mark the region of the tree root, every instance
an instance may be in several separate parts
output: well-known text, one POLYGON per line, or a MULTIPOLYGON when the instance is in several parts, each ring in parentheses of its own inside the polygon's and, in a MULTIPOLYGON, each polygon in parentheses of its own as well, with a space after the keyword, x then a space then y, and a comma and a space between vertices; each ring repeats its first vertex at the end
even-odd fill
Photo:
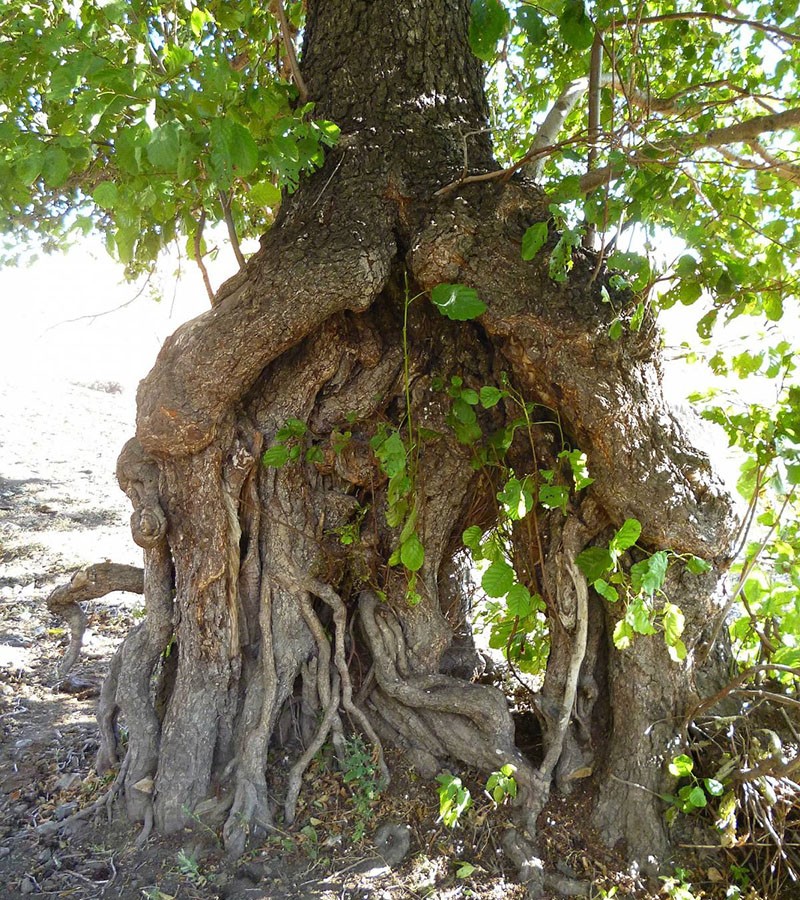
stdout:
POLYGON ((302 776, 316 754, 321 748, 333 728, 334 721, 338 715, 338 708, 340 697, 340 682, 338 673, 334 673, 329 698, 322 721, 313 740, 291 769, 287 782, 287 792, 284 807, 285 822, 289 825, 293 824, 296 814, 296 806, 302 783, 302 776))
MULTIPOLYGON (((400 670, 402 660, 396 632, 389 623, 395 615, 386 607, 380 609, 374 593, 365 590, 360 598, 361 621, 372 653, 377 682, 382 692, 395 703, 386 706, 386 718, 395 729, 414 746, 430 754, 433 749, 442 748, 447 755, 486 772, 495 771, 508 762, 515 765, 519 802, 526 804, 535 785, 535 772, 516 747, 514 741, 514 726, 503 695, 490 686, 466 684, 461 680, 444 675, 403 675, 400 670), (417 727, 420 718, 425 727, 417 727)), ((373 703, 382 711, 380 698, 373 703)))
POLYGON ((548 747, 543 761, 536 772, 536 789, 526 808, 528 819, 527 827, 530 834, 535 834, 537 820, 549 797, 554 773, 562 754, 566 735, 575 710, 580 671, 586 654, 589 616, 588 603, 588 586, 585 578, 576 565, 570 550, 564 548, 561 552, 561 562, 572 583, 576 599, 576 621, 572 652, 564 688, 564 693, 560 711, 554 727, 548 734, 548 747))
POLYGON ((46 600, 49 611, 67 622, 71 634, 69 646, 58 666, 58 675, 63 678, 72 668, 78 660, 87 623, 87 617, 79 603, 99 598, 115 591, 129 592, 139 594, 144 593, 144 574, 142 568, 108 562, 91 565, 75 572, 68 583, 55 588, 46 600))

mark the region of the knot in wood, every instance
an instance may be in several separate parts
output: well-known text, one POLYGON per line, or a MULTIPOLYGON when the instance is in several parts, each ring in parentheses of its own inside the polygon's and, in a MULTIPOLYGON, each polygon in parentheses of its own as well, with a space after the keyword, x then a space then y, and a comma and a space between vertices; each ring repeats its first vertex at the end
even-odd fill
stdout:
POLYGON ((150 505, 142 508, 135 509, 131 516, 130 524, 133 540, 139 546, 146 549, 156 546, 165 536, 167 527, 167 521, 162 509, 156 505, 150 505))

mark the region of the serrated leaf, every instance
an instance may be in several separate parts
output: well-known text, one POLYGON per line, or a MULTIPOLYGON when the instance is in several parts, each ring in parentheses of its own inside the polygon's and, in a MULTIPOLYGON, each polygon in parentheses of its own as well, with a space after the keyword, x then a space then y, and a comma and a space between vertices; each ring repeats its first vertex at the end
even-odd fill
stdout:
POLYGON ((483 575, 481 583, 482 588, 488 597, 495 598, 504 597, 511 588, 515 581, 515 573, 512 567, 504 561, 497 561, 492 563, 483 575))
POLYGON ((639 538, 641 534, 641 523, 636 519, 632 518, 626 520, 613 537, 609 544, 609 549, 613 552, 622 552, 633 546, 639 538))
POLYGON ((637 634, 647 635, 655 633, 655 629, 653 623, 653 614, 641 597, 636 597, 629 604, 625 613, 625 619, 637 634))
POLYGON ((423 565, 425 556, 424 548, 417 534, 413 533, 400 545, 400 560, 407 570, 414 572, 418 571, 423 565))
POLYGON ((630 570, 632 589, 637 593, 641 592, 648 596, 652 595, 663 586, 668 566, 668 557, 666 551, 658 551, 650 557, 633 565, 630 570))
POLYGON ((704 808, 707 804, 707 797, 702 787, 698 785, 689 792, 687 799, 691 805, 697 808, 704 808))
POLYGON ((42 161, 41 173, 47 185, 52 188, 57 188, 62 186, 67 179, 71 171, 71 165, 70 160, 66 152, 61 147, 49 147, 45 152, 42 161))
POLYGON ((431 300, 443 315, 452 320, 459 321, 466 321, 476 318, 486 311, 486 306, 479 298, 475 290, 466 286, 458 284, 443 284, 436 285, 431 292, 431 300))
POLYGON ((562 38, 567 45, 576 50, 584 50, 590 47, 594 38, 594 28, 591 21, 587 15, 583 0, 566 0, 562 13, 559 19, 559 29, 562 38))
POLYGON ((692 773, 694 766, 692 758, 685 754, 680 754, 672 759, 668 766, 669 773, 676 777, 686 777, 692 773))
POLYGON ((279 468, 288 462, 290 457, 289 447, 281 444, 277 444, 267 449, 262 456, 262 462, 265 466, 279 468))
POLYGON ((103 181, 98 184, 92 192, 92 196, 96 203, 105 209, 113 209, 119 200, 119 193, 116 183, 109 181, 103 181))
POLYGON ((486 385, 480 388, 479 397, 481 406, 485 409, 493 408, 502 398, 506 394, 503 391, 493 386, 486 385))
POLYGON ((519 583, 514 583, 508 591, 506 597, 506 604, 508 609, 509 615, 523 619, 527 617, 533 610, 532 597, 527 587, 519 583))
POLYGON ((469 877, 476 871, 476 867, 470 863, 464 861, 459 867, 456 871, 456 877, 460 879, 464 879, 469 877))
POLYGON ((156 169, 165 173, 176 173, 181 142, 184 130, 180 124, 175 122, 169 122, 154 129, 146 149, 147 158, 156 169))
POLYGON ((614 563, 612 556, 606 548, 598 547, 589 547, 577 555, 575 562, 586 577, 588 582, 591 583, 603 578, 606 573, 613 569, 614 563))
POLYGON ((528 261, 532 260, 546 243, 548 235, 548 226, 547 222, 538 222, 526 229, 522 239, 522 244, 521 253, 523 260, 528 261))
POLYGON ((469 33, 470 46, 474 54, 486 62, 490 62, 495 58, 497 44, 507 31, 510 22, 509 15, 500 0, 473 0, 471 7, 471 15, 469 33))
POLYGON ((483 535, 482 529, 478 525, 473 525, 464 530, 462 536, 462 540, 465 546, 474 552, 480 552, 480 545, 483 535))

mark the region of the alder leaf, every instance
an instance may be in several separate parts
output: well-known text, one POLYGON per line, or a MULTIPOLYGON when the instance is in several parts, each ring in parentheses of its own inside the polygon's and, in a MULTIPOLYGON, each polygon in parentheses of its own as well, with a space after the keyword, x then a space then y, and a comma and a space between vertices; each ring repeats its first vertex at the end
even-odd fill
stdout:
POLYGON ((489 566, 482 578, 481 585, 488 597, 493 598, 497 598, 504 597, 511 588, 515 580, 515 574, 513 569, 509 564, 504 561, 496 561, 489 566))
POLYGON ((500 0, 473 0, 471 7, 471 16, 469 32, 469 39, 471 48, 477 57, 486 62, 492 62, 496 54, 497 43, 503 38, 507 31, 510 23, 509 14, 500 0))
POLYGON ((591 21, 587 15, 583 0, 566 0, 562 13, 559 19, 559 27, 561 36, 566 44, 576 50, 584 50, 590 47, 594 38, 594 28, 591 21))
POLYGON ((523 235, 521 253, 523 260, 528 261, 532 260, 537 254, 547 241, 548 233, 548 226, 547 222, 538 222, 527 229, 523 235))
POLYGON ((425 555, 424 548, 419 538, 416 533, 412 533, 400 546, 400 560, 407 570, 414 572, 418 571, 423 566, 425 555))
POLYGON ((443 315, 452 320, 459 321, 466 321, 476 318, 486 311, 486 305, 479 299, 476 290, 460 284, 447 284, 443 283, 436 286, 431 292, 431 300, 443 315))

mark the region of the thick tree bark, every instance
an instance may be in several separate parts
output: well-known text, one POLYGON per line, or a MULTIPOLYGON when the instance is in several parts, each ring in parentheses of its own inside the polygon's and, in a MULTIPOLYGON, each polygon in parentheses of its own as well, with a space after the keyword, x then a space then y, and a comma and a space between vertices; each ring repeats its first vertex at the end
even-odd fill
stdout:
MULTIPOLYGON (((119 479, 134 504, 133 535, 145 549, 147 621, 123 643, 103 693, 101 764, 116 760, 115 717, 124 715, 131 736, 121 778, 131 816, 170 832, 195 814, 221 824, 232 853, 274 821, 266 779, 277 747, 289 762, 283 806, 286 822, 292 821, 303 768, 316 749, 329 738, 340 751, 346 730, 359 729, 380 749, 379 737, 405 747, 421 771, 431 775, 449 758, 489 771, 513 761, 530 832, 555 780, 565 790, 574 778, 595 772, 598 823, 609 841, 626 840, 631 853, 662 852, 665 840, 653 791, 658 791, 695 672, 669 662, 657 638, 639 640, 623 655, 609 646, 615 612, 591 594, 573 562, 579 551, 630 516, 641 520, 643 545, 698 554, 714 563, 705 579, 671 575, 670 596, 685 610, 695 645, 712 611, 734 524, 728 497, 663 400, 653 324, 614 343, 594 259, 578 254, 568 282, 553 284, 542 259, 523 263, 519 246, 525 227, 548 218, 546 201, 534 185, 489 183, 437 201, 434 191, 463 172, 493 168, 480 64, 468 50, 468 0, 309 0, 302 71, 317 110, 343 127, 340 144, 290 198, 245 271, 221 289, 210 311, 182 327, 165 345, 138 394, 137 434, 120 458, 119 479), (456 376, 472 387, 499 383, 502 370, 531 402, 547 406, 571 441, 586 452, 595 482, 570 518, 540 514, 539 536, 522 577, 542 591, 551 621, 552 647, 544 698, 552 712, 545 764, 538 767, 516 749, 506 701, 497 690, 441 674, 442 658, 463 621, 452 567, 466 525, 492 526, 496 489, 446 423, 451 401, 434 383, 456 376), (402 433, 409 449, 417 532, 426 552, 410 603, 408 574, 389 564, 400 531, 386 522, 388 485, 369 443, 381 423, 402 433), (450 323, 416 295, 443 282, 473 285, 489 308, 477 323, 450 323), (293 418, 305 424, 299 459, 275 470, 262 466, 260 455, 293 418), (343 528, 358 538, 343 545, 343 528)), ((519 471, 553 461, 552 426, 536 426, 532 446, 511 448, 519 471)), ((484 431, 500 429, 513 412, 500 406, 480 413, 484 431)))

